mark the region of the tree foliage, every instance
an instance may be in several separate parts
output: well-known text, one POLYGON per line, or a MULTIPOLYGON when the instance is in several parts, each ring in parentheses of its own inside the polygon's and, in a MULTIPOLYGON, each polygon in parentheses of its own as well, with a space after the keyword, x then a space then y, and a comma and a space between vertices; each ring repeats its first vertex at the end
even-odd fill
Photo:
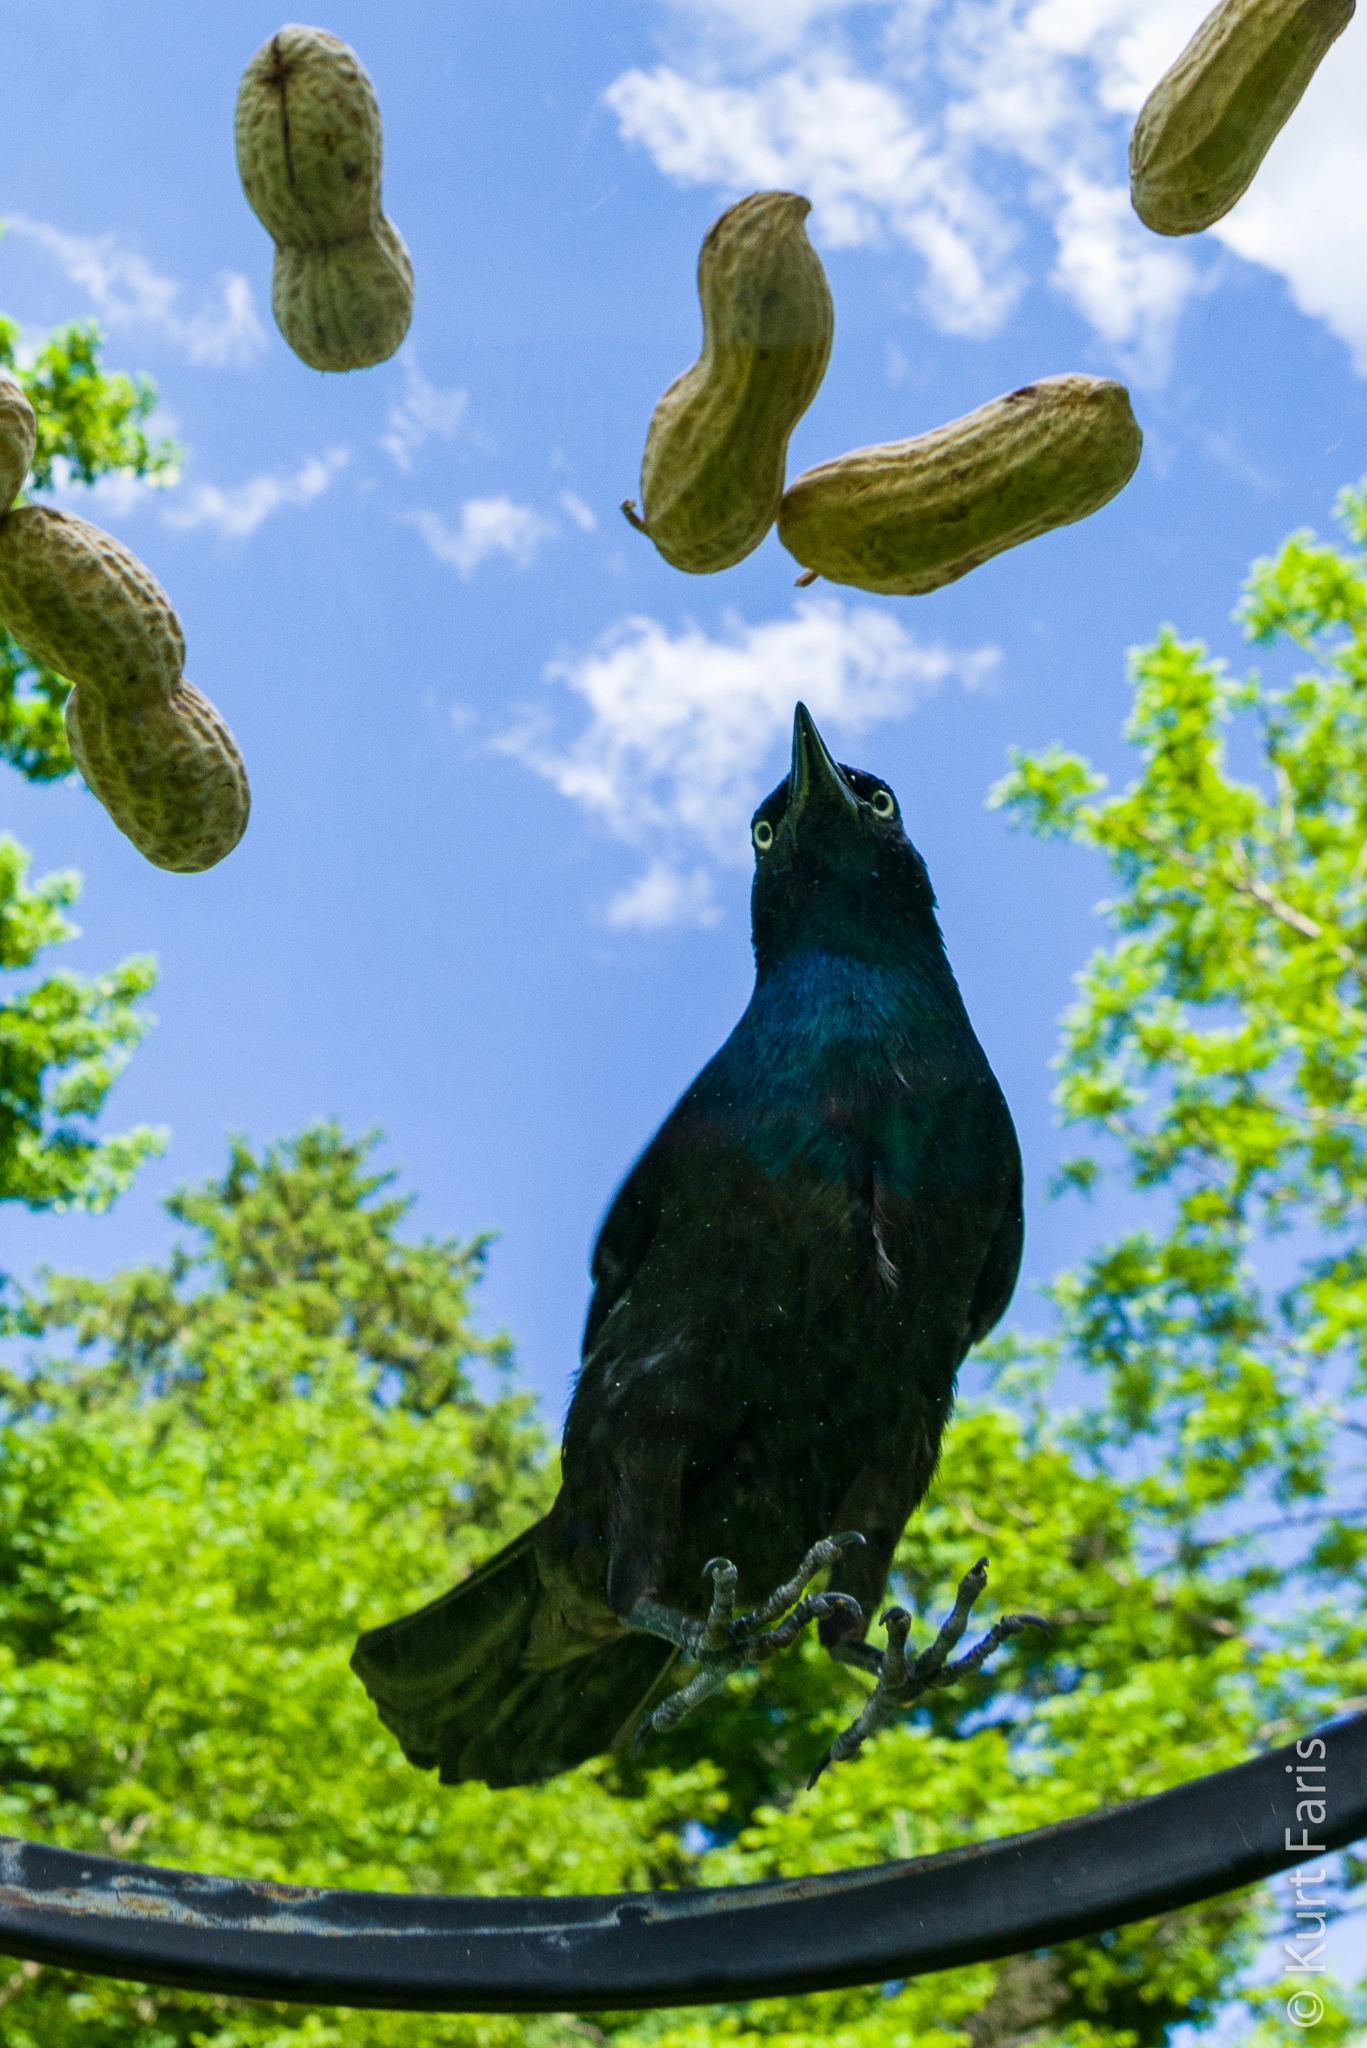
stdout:
POLYGON ((29 657, 8 632, 0 625, 0 757, 18 770, 26 780, 37 783, 57 781, 73 774, 74 767, 65 732, 63 710, 70 686, 66 679, 29 657))
MULTIPOLYGON (((1201 648, 1166 630, 1134 659, 1135 705, 1128 731, 1144 769, 1126 793, 1110 797, 1087 763, 1058 749, 1018 761, 994 797, 1034 830, 1104 849, 1123 892, 1108 907, 1117 935, 1080 976, 1080 998, 1065 1019, 1058 1100, 1066 1121, 1088 1127, 1132 1188, 1160 1198, 1165 1227, 1132 1231, 1056 1282, 1061 1356, 1103 1377, 1104 1406, 1088 1424, 1093 1455, 1110 1463, 1144 1445, 1153 1457, 1134 1501, 1178 1570, 1221 1575, 1232 1587, 1326 1595, 1312 1629, 1360 1660, 1362 1611, 1341 1605, 1367 1556, 1363 1445, 1367 1437, 1367 999, 1367 583, 1363 559, 1298 533, 1253 570, 1237 615, 1256 644, 1287 642, 1312 664, 1283 680, 1233 679, 1201 648), (1234 721, 1253 773, 1233 774, 1226 735, 1234 721)), ((1338 509, 1351 539, 1367 543, 1367 490, 1344 492, 1338 509)), ((1069 1162, 1063 1178, 1089 1188, 1103 1169, 1096 1149, 1069 1162)), ((1325 1669, 1326 1704, 1340 1695, 1325 1669)))
MULTIPOLYGON (((156 979, 152 961, 141 955, 98 977, 55 972, 0 1000, 0 1201, 19 1201, 31 1208, 104 1208, 125 1188, 141 1162, 161 1149, 164 1136, 146 1127, 102 1140, 86 1135, 150 1018, 137 1004, 156 979)), ((157 399, 151 380, 105 371, 100 364, 100 337, 94 323, 74 324, 55 331, 27 365, 16 365, 14 323, 0 316, 0 365, 17 376, 34 409, 39 433, 29 483, 39 490, 68 479, 88 484, 112 473, 171 481, 178 455, 171 442, 149 440, 143 426, 157 399)), ((0 757, 32 783, 53 782, 74 772, 62 717, 68 681, 29 657, 0 624, 0 757)), ((79 935, 62 913, 78 895, 79 878, 67 872, 27 885, 28 856, 12 838, 0 837, 0 973, 32 969, 39 953, 79 935)))
MULTIPOLYGON (((296 1882, 490 1891, 609 1889, 750 1879, 915 1853, 1040 1823, 1234 1760, 1257 1738, 1256 1705, 1240 1682, 1242 1615, 1145 1574, 1117 1483, 1083 1471, 1038 1419, 982 1410, 960 1419, 932 1505, 907 1534, 898 1568, 928 1634, 974 1553, 990 1550, 998 1602, 1042 1602, 1060 1623, 1053 1652, 1032 1647, 801 1793, 796 1788, 850 1707, 856 1680, 810 1650, 740 1684, 717 1709, 626 1763, 599 1763, 530 1791, 443 1790, 405 1765, 346 1666, 357 1631, 434 1595, 543 1508, 553 1479, 524 1401, 498 1387, 481 1400, 469 1378, 476 1360, 506 1374, 506 1344, 472 1335, 467 1304, 485 1246, 401 1242, 403 1206, 334 1128, 319 1129, 256 1157, 239 1140, 223 1178, 171 1200, 197 1237, 165 1263, 102 1281, 52 1279, 9 1319, 27 1349, 3 1386, 8 1418, 0 1465, 0 1811, 6 1831, 156 1860, 296 1882)), ((916 2041, 1003 2043, 1044 2024, 1072 2039, 1156 2044, 1170 2023, 1211 2011, 1250 1946, 1255 1915, 1240 1899, 1045 1957, 930 1980, 702 2015, 597 2017, 591 2027, 626 2044, 738 2038, 885 2048, 916 2041)), ((587 2024, 310 2013, 19 1971, 10 1979, 5 2038, 20 2048, 211 2042, 218 2048, 582 2040, 587 2024)))
POLYGON ((79 1356, 106 1345, 110 1355, 99 1376, 81 1376, 81 1387, 139 1392, 228 1338, 255 1328, 264 1314, 285 1319, 308 1341, 342 1343, 380 1393, 416 1415, 428 1414, 469 1395, 466 1366, 477 1355, 505 1373, 511 1356, 507 1339, 476 1341, 469 1328, 467 1294, 483 1269, 489 1239, 410 1246, 393 1238, 412 1200, 384 1193, 394 1177, 363 1170, 374 1136, 352 1146, 330 1125, 309 1129, 289 1144, 268 1147, 259 1161, 241 1138, 233 1141, 226 1175, 197 1190, 181 1189, 164 1203, 171 1218, 199 1232, 199 1248, 176 1247, 166 1266, 135 1269, 107 1282, 49 1277, 41 1299, 30 1298, 15 1318, 15 1329, 39 1338, 58 1328, 70 1333, 79 1356))
POLYGON ((37 423, 37 447, 29 475, 33 489, 49 489, 60 476, 89 485, 110 474, 123 474, 165 483, 175 480, 180 453, 169 439, 150 441, 143 427, 157 404, 157 390, 151 378, 107 371, 100 365, 101 335, 94 321, 71 323, 54 331, 26 366, 16 364, 17 325, 0 315, 0 364, 17 376, 33 408, 37 423))
MULTIPOLYGON (((0 1005, 0 1197, 21 1201, 33 1209, 64 1208, 104 1209, 124 1188, 143 1160, 163 1149, 164 1134, 142 1126, 122 1136, 95 1140, 79 1127, 99 1115, 109 1091, 151 1019, 136 1005, 156 979, 152 961, 145 956, 130 958, 110 973, 92 978, 54 971, 0 1005)), ((40 952, 77 934, 64 912, 78 894, 79 880, 73 873, 48 875, 34 887, 27 884, 28 857, 12 838, 0 834, 0 972, 29 969, 40 952)))

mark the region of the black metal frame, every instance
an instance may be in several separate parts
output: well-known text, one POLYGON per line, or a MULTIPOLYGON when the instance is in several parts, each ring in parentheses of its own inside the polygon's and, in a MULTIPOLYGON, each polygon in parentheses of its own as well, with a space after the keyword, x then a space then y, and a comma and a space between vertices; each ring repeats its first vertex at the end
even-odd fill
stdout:
POLYGON ((1158 1794, 1027 1833, 907 1861, 745 1887, 561 1897, 404 1895, 295 1887, 181 1872, 0 1838, 0 1953, 79 1971, 259 1999, 404 2010, 577 2012, 747 2000, 914 1976, 1072 1940, 1248 1885, 1367 1836, 1367 1712, 1322 1727, 1328 1823, 1308 1830, 1295 1816, 1297 1759, 1293 1745, 1158 1794))

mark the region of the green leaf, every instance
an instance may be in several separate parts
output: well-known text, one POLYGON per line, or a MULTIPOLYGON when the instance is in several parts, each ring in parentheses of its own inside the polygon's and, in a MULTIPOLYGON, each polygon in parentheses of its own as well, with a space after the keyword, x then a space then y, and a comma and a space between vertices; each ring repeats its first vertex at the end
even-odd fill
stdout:
MULTIPOLYGON (((32 981, 0 1003, 0 1200, 16 1200, 33 1209, 105 1209, 127 1186, 142 1163, 165 1149, 166 1133, 141 1126, 121 1136, 95 1137, 83 1129, 101 1115, 107 1095, 152 1019, 139 1003, 156 981, 155 962, 144 956, 128 959, 111 972, 90 978, 60 971, 32 981)), ((31 887, 27 882, 29 855, 11 838, 0 834, 0 970, 30 969, 42 951, 79 935, 64 913, 77 896, 80 879, 71 873, 49 875, 31 887)))
POLYGON ((177 480, 180 450, 168 439, 149 441, 143 426, 157 404, 157 389, 150 378, 105 371, 100 365, 101 335, 94 321, 73 323, 55 330, 27 367, 16 367, 14 348, 17 331, 13 323, 0 317, 0 363, 15 373, 34 410, 37 423, 37 446, 29 477, 34 490, 51 489, 55 480, 55 464, 62 463, 73 480, 89 484, 108 474, 126 474, 166 485, 177 480))

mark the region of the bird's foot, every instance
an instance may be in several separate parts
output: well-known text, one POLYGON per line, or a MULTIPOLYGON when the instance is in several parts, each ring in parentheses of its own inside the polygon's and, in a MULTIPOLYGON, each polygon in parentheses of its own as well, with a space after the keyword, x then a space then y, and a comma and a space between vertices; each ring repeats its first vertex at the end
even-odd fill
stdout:
POLYGON ((737 1568, 726 1558, 711 1559, 703 1571, 713 1582, 712 1604, 704 1621, 646 1599, 639 1600, 625 1619, 627 1627, 663 1637, 677 1645, 700 1669, 662 1703, 638 1730, 632 1748, 638 1748, 646 1729, 663 1733, 725 1684, 726 1679, 746 1665, 761 1663, 791 1645, 810 1622, 843 1608, 860 1627, 863 1613, 851 1596, 835 1593, 806 1594, 806 1588, 822 1569, 836 1561, 844 1547, 865 1541, 857 1532, 847 1532, 819 1541, 807 1552, 793 1577, 775 1590, 762 1604, 746 1614, 734 1614, 737 1568))
POLYGON ((846 1761, 856 1755, 865 1740, 926 1694, 977 1672, 1001 1643, 1033 1625, 1050 1632, 1050 1625, 1040 1614, 1024 1613, 1004 1616, 964 1655, 950 1662, 950 1654, 964 1634, 972 1608, 987 1584, 987 1560, 983 1558, 961 1579, 953 1609, 931 1646, 912 1659, 905 1651, 911 1618, 905 1609, 892 1606, 881 1618, 888 1635, 886 1650, 869 1654, 878 1660, 878 1684, 859 1715, 828 1747, 807 1782, 810 1790, 830 1763, 846 1761))

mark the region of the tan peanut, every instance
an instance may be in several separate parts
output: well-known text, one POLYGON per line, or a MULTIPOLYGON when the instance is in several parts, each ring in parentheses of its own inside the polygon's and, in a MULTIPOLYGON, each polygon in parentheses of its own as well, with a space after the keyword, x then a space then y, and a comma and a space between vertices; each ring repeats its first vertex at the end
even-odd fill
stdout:
POLYGON ((190 683, 180 678, 170 693, 135 696, 83 682, 70 692, 64 719, 71 752, 86 782, 116 825, 152 864, 174 872, 201 872, 224 858, 241 839, 249 818, 250 793, 245 769, 232 734, 214 706, 190 683))
POLYGON ((318 29, 289 23, 260 48, 247 67, 239 89, 235 122, 238 168, 246 198, 276 243, 272 300, 278 327, 291 348, 311 367, 334 371, 365 367, 392 356, 408 330, 413 304, 413 273, 403 239, 381 210, 382 131, 379 110, 369 77, 350 46, 318 29))
POLYGON ((0 518, 0 618, 28 653, 73 683, 65 714, 72 754, 93 793, 146 858, 162 868, 192 872, 215 864, 238 842, 247 823, 250 799, 245 772, 233 738, 215 708, 181 676, 185 650, 179 622, 164 591, 144 565, 115 539, 77 516, 43 505, 23 505, 0 518))
POLYGON ((1124 387, 1110 380, 1073 374, 1042 379, 914 439, 856 450, 800 475, 782 497, 779 538, 810 574, 880 594, 922 594, 954 581, 996 554, 1095 511, 1124 487, 1138 463, 1143 440, 1124 387))
POLYGON ((740 201, 714 223, 703 242, 697 273, 705 340, 700 358, 663 394, 650 423, 641 473, 642 520, 629 502, 624 508, 672 565, 693 573, 710 573, 736 564, 760 544, 779 513, 789 437, 820 387, 835 331, 831 296, 821 263, 804 230, 811 202, 790 192, 762 192, 740 201))
POLYGON ((182 673, 185 649, 179 622, 164 590, 144 565, 116 539, 77 516, 42 504, 15 507, 0 522, 0 617, 31 656, 70 680, 143 693, 169 694, 182 673))
POLYGON ((8 372, 0 370, 0 516, 10 509, 32 462, 36 446, 36 419, 32 408, 18 381, 8 372))
POLYGON ((273 271, 272 304, 277 324, 295 353, 312 368, 338 371, 370 365, 388 359, 402 342, 410 320, 413 296, 413 274, 406 246, 390 222, 383 218, 374 234, 315 250, 278 248, 273 271))
POLYGON ((1130 147, 1131 196, 1136 213, 1157 234, 1180 235, 1202 231, 1228 212, 1250 184, 1269 147, 1294 110, 1323 57, 1354 14, 1355 0, 1221 0, 1146 100, 1134 128, 1130 147))

